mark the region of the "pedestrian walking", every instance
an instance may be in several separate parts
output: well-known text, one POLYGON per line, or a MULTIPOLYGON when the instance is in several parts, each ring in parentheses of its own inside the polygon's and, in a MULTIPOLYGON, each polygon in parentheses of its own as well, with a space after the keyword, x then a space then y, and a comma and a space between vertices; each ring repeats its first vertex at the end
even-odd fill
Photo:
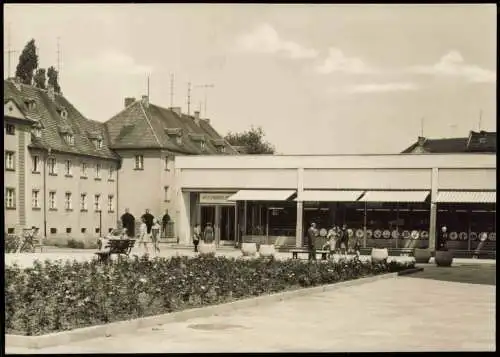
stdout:
POLYGON ((139 247, 140 247, 142 243, 144 246, 145 253, 148 253, 147 242, 147 241, 149 238, 149 236, 147 232, 147 226, 142 217, 141 219, 142 222, 140 226, 139 238, 138 243, 139 247))
POLYGON ((162 218, 162 233, 164 238, 167 238, 167 231, 168 225, 171 220, 171 218, 168 212, 168 210, 166 210, 165 213, 162 218))
POLYGON ((315 240, 318 233, 316 227, 316 225, 313 221, 307 232, 307 244, 309 251, 309 260, 316 260, 315 244, 315 240))
POLYGON ((159 219, 155 219, 152 228, 152 234, 151 234, 154 252, 156 253, 160 253, 159 243, 160 233, 160 228, 161 228, 159 219))
POLYGON ((121 217, 121 223, 123 228, 127 230, 127 233, 128 237, 133 238, 135 237, 135 217, 130 213, 128 208, 125 208, 125 212, 121 217))
POLYGON ((149 209, 146 209, 144 214, 141 216, 142 220, 146 225, 147 231, 147 235, 150 236, 151 234, 152 227, 154 222, 154 216, 151 214, 149 209))
POLYGON ((193 232, 193 237, 194 251, 195 253, 198 252, 198 246, 201 239, 201 228, 200 224, 196 224, 194 227, 193 232))

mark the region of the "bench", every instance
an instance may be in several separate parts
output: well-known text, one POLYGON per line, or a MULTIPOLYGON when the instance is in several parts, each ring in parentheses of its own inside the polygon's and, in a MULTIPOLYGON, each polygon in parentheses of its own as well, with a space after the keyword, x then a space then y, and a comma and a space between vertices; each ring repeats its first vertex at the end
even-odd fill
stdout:
POLYGON ((125 255, 128 257, 131 251, 135 244, 135 239, 110 239, 104 248, 109 248, 109 251, 99 251, 94 253, 98 256, 99 263, 100 261, 105 263, 109 262, 111 255, 115 254, 119 256, 121 255, 125 255))
MULTIPOLYGON (((292 259, 298 259, 298 254, 309 254, 310 252, 310 250, 306 249, 293 249, 289 251, 292 253, 292 259)), ((327 260, 330 254, 330 251, 328 250, 315 250, 315 254, 321 254, 321 259, 323 260, 327 260)))

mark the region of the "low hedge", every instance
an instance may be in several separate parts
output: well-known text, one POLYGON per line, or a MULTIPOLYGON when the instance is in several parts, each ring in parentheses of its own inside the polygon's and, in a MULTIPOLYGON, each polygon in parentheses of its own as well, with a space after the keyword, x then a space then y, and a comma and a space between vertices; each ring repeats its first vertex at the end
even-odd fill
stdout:
POLYGON ((201 306, 227 302, 232 300, 273 293, 295 288, 315 286, 402 270, 413 267, 413 263, 390 263, 374 264, 358 260, 335 262, 306 262, 295 260, 246 260, 222 257, 200 257, 196 258, 180 257, 150 259, 145 256, 106 265, 99 264, 94 261, 84 262, 35 262, 33 267, 22 269, 15 265, 5 267, 5 321, 6 333, 22 335, 37 335, 176 311, 201 306))

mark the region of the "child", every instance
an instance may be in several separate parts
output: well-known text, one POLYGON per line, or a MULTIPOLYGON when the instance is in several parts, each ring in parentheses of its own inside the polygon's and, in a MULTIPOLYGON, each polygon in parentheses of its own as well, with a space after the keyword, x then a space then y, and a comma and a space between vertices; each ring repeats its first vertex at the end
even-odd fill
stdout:
POLYGON ((145 244, 144 245, 145 252, 148 253, 148 251, 146 239, 148 238, 147 227, 146 223, 145 223, 144 219, 141 219, 141 223, 140 228, 139 238, 138 243, 140 248, 141 243, 145 244))

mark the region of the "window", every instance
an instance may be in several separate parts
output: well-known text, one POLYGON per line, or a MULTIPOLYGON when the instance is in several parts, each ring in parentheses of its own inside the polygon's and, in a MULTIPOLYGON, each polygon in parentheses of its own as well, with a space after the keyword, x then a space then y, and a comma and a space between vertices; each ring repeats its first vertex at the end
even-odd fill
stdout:
POLYGON ((49 175, 57 175, 57 171, 56 160, 55 158, 50 158, 49 157, 48 162, 49 175))
POLYGON ((218 151, 221 153, 225 153, 226 149, 226 147, 224 146, 219 146, 218 151))
POLYGON ((204 141, 200 141, 200 148, 203 152, 206 148, 206 146, 204 141))
POLYGON ((100 179, 101 177, 101 164, 97 163, 95 167, 95 177, 96 179, 100 179))
POLYGON ((110 166, 109 170, 108 179, 109 180, 114 180, 114 171, 115 171, 113 166, 110 166))
POLYGON ((34 173, 38 173, 40 172, 39 161, 39 156, 33 156, 32 159, 32 172, 34 173))
POLYGON ((68 176, 72 176, 72 165, 70 160, 66 160, 65 163, 65 175, 68 176))
POLYGON ((15 135, 15 126, 12 124, 6 124, 6 134, 9 135, 15 135))
POLYGON ((49 209, 55 210, 56 208, 56 192, 54 191, 50 191, 49 194, 49 209))
POLYGON ((68 133, 64 135, 64 139, 68 145, 74 145, 74 137, 73 135, 68 133))
POLYGON ((71 192, 66 192, 65 195, 65 209, 68 210, 72 210, 72 196, 71 192))
POLYGON ((95 228, 95 233, 98 234, 100 233, 100 228, 98 227, 95 228))
POLYGON ((101 138, 95 138, 97 139, 93 139, 94 144, 97 149, 101 149, 103 146, 103 139, 101 138))
POLYGON ((164 189, 164 201, 169 202, 170 200, 169 190, 169 186, 165 186, 164 189))
POLYGON ((66 233, 68 233, 68 234, 72 232, 72 228, 68 227, 67 229, 66 227, 66 233))
POLYGON ((113 212, 114 210, 114 204, 113 206, 114 196, 112 195, 108 195, 108 212, 113 212))
POLYGON ((85 177, 86 179, 87 175, 87 164, 84 162, 82 162, 81 167, 81 177, 85 177))
POLYGON ((86 233, 86 228, 81 228, 81 233, 86 233))
POLYGON ((5 154, 5 169, 10 171, 14 171, 15 169, 15 153, 11 151, 6 151, 5 154))
POLYGON ((82 192, 80 202, 80 207, 81 211, 87 211, 87 194, 82 192))
POLYGON ((52 234, 56 234, 57 232, 57 228, 50 228, 50 233, 52 234))
POLYGON ((96 211, 100 211, 101 207, 100 202, 100 194, 96 194, 94 197, 94 210, 96 211))
POLYGON ((144 168, 144 159, 143 155, 136 155, 135 158, 135 169, 138 170, 143 170, 144 168))
POLYGON ((6 206, 7 209, 15 209, 16 205, 15 189, 13 188, 6 188, 6 194, 5 198, 6 206))
POLYGON ((34 189, 33 191, 32 189, 32 208, 36 208, 34 209, 40 208, 40 202, 39 200, 40 196, 40 192, 38 189, 34 189))
POLYGON ((113 230, 113 228, 108 228, 108 233, 111 233, 113 230))
POLYGON ((7 231, 8 234, 14 234, 15 232, 15 228, 8 228, 7 231))
POLYGON ((41 138, 42 134, 42 131, 40 126, 37 126, 33 127, 33 132, 32 130, 33 135, 37 138, 41 138))
POLYGON ((182 145, 182 136, 178 136, 177 135, 176 140, 177 145, 182 145))

